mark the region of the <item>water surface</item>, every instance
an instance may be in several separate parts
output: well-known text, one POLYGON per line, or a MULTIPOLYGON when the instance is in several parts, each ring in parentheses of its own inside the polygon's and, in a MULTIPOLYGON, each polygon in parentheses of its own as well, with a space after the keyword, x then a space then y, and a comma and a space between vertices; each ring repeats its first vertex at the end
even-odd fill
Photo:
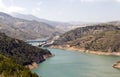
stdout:
POLYGON ((43 62, 44 63, 39 64, 38 68, 32 70, 32 72, 34 72, 38 74, 39 76, 44 77, 120 77, 120 70, 113 68, 112 69, 112 64, 119 60, 120 60, 120 57, 112 56, 102 56, 90 54, 81 53, 72 51, 57 49, 49 49, 54 55, 55 53, 55 56, 50 58, 43 62))

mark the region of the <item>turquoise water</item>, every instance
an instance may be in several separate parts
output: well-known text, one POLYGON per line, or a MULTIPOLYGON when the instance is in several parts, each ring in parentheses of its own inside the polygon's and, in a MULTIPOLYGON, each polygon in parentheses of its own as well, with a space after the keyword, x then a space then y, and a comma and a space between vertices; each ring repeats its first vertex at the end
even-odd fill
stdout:
POLYGON ((50 58, 43 62, 44 63, 39 64, 38 68, 33 69, 32 72, 34 72, 38 74, 39 76, 44 77, 120 77, 120 70, 113 68, 112 69, 112 64, 119 60, 120 60, 120 57, 112 56, 102 56, 90 54, 80 53, 66 50, 56 49, 49 49, 54 55, 55 53, 55 56, 50 58))

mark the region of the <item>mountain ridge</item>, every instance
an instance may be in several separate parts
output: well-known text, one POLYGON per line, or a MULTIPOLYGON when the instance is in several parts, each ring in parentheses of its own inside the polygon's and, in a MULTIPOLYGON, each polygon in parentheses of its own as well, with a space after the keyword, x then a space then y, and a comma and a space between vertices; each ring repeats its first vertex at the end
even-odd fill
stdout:
POLYGON ((84 51, 88 50, 97 52, 97 51, 106 52, 120 52, 120 44, 119 39, 120 41, 119 37, 120 39, 120 28, 114 25, 110 24, 98 24, 100 25, 95 25, 79 28, 75 29, 65 33, 66 34, 61 35, 60 38, 59 38, 53 43, 53 47, 56 46, 56 47, 59 46, 67 46, 71 48, 83 49, 83 51, 84 51))
POLYGON ((39 18, 33 15, 26 15, 28 14, 24 15, 26 14, 15 13, 10 14, 14 17, 15 17, 28 20, 33 20, 46 23, 60 30, 60 31, 64 31, 65 32, 70 30, 74 28, 77 28, 78 26, 77 24, 79 23, 79 27, 80 26, 83 24, 85 24, 85 22, 83 23, 84 22, 66 22, 54 21, 41 18, 39 18))
POLYGON ((12 38, 9 37, 4 34, 5 33, 0 33, 0 77, 38 77, 38 75, 34 73, 33 73, 28 69, 31 69, 35 67, 37 67, 37 64, 42 62, 46 60, 46 58, 51 57, 52 55, 50 51, 46 49, 38 48, 28 44, 25 42, 24 41, 12 38), (36 66, 35 65, 36 63, 36 66), (31 66, 33 67, 30 67, 31 66))
POLYGON ((50 25, 47 24, 43 22, 34 21, 30 21, 26 20, 13 17, 5 13, 1 12, 0 13, 0 26, 1 24, 0 29, 0 31, 7 34, 8 36, 19 39, 23 40, 34 39, 40 38, 43 37, 48 37, 52 35, 57 33, 59 34, 58 30, 50 25))
POLYGON ((16 39, 12 38, 11 38, 7 36, 3 33, 0 33, 0 54, 1 54, 5 55, 14 59, 16 63, 24 65, 28 65, 34 62, 39 63, 45 60, 44 56, 47 55, 51 55, 50 51, 43 49, 32 46, 21 40, 16 39))

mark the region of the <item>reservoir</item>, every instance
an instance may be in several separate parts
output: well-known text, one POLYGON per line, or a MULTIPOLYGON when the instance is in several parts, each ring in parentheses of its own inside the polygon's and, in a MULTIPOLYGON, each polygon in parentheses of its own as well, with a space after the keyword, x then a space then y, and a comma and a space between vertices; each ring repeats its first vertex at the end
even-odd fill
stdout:
POLYGON ((41 77, 120 77, 120 70, 113 68, 112 65, 113 64, 118 61, 120 60, 120 57, 114 56, 105 56, 90 54, 81 53, 73 51, 68 50, 56 49, 52 49, 48 48, 54 55, 55 53, 55 56, 48 59, 42 63, 39 64, 38 68, 33 69, 32 72, 38 73, 37 74, 41 77))

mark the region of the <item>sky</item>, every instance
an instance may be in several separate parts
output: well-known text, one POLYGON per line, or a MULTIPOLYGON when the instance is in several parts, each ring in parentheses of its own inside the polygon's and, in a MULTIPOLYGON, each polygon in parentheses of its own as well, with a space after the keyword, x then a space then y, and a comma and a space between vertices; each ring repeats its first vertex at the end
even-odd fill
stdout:
POLYGON ((31 14, 40 18, 56 21, 69 22, 74 21, 79 22, 77 21, 88 22, 104 22, 120 20, 120 0, 0 0, 0 10, 1 12, 10 13, 8 14, 15 12, 25 14, 31 14))

